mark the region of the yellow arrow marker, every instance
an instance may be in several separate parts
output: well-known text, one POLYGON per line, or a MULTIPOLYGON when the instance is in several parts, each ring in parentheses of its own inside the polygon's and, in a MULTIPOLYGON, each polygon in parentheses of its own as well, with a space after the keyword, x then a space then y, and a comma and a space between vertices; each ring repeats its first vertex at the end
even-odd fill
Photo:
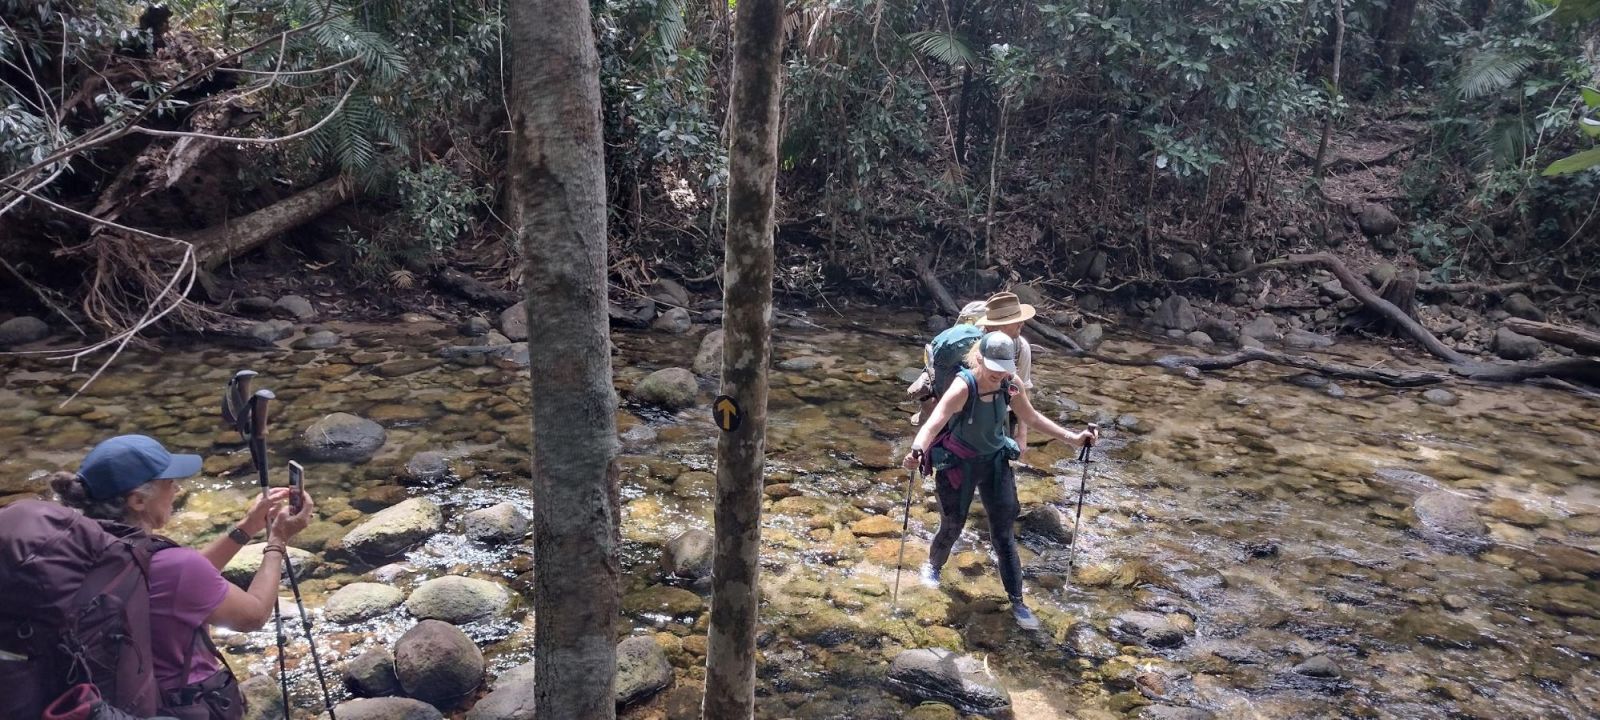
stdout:
POLYGON ((729 432, 736 430, 739 426, 742 419, 742 412, 737 403, 731 396, 719 395, 712 404, 714 420, 722 430, 729 432))

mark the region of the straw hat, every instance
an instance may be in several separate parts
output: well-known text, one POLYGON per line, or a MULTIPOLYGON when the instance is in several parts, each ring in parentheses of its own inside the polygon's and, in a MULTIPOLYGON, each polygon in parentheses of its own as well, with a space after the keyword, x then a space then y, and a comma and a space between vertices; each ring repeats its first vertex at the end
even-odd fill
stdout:
POLYGON ((991 297, 987 302, 986 316, 978 320, 976 324, 980 326, 1001 326, 1024 321, 1034 317, 1036 312, 1034 307, 1020 302, 1016 294, 1009 292, 1002 292, 991 297))

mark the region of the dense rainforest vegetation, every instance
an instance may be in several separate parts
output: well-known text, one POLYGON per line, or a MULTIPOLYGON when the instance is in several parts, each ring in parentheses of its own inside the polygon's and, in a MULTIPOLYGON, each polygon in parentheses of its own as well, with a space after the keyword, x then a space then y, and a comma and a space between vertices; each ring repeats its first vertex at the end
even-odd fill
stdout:
MULTIPOLYGON (((1009 3, 809 0, 789 4, 785 27, 777 286, 805 297, 846 289, 906 300, 920 291, 912 265, 918 258, 994 280, 1045 279, 1063 294, 1206 292, 1205 281, 1283 253, 1321 249, 1382 254, 1436 282, 1495 276, 1590 291, 1600 247, 1600 174, 1586 169, 1599 159, 1600 3, 1593 0, 1291 0, 1009 3)), ((521 276, 504 172, 507 130, 502 4, 483 0, 175 0, 162 6, 115 1, 0 0, 0 254, 9 297, 108 329, 126 326, 188 285, 218 301, 227 296, 226 263, 264 246, 277 262, 334 273, 378 291, 423 284, 449 266, 505 289, 521 276)), ((721 256, 732 13, 727 5, 676 0, 606 0, 593 3, 602 68, 612 280, 623 288, 641 288, 657 276, 710 280, 721 256)), ((203 326, 214 316, 187 303, 165 318, 203 326)))

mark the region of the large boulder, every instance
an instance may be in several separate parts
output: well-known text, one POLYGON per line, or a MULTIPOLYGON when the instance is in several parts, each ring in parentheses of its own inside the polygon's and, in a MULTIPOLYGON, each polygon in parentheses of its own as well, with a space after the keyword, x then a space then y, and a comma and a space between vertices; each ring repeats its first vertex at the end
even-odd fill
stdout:
POLYGON ((1543 344, 1538 339, 1519 334, 1506 327, 1501 327, 1495 333, 1493 341, 1493 350, 1500 357, 1509 360, 1526 360, 1538 357, 1543 348, 1543 344))
POLYGON ((646 699, 668 686, 673 681, 673 669, 664 651, 651 636, 635 636, 623 640, 617 647, 617 672, 614 685, 617 706, 624 706, 646 699))
POLYGON ((359 697, 381 697, 400 694, 401 688, 396 673, 394 656, 387 647, 379 645, 364 652, 346 664, 343 674, 343 681, 351 693, 359 697))
POLYGON ((675 576, 692 579, 700 579, 711 575, 714 546, 714 536, 709 532, 698 528, 686 530, 669 541, 663 554, 662 563, 664 571, 675 576))
POLYGON ((1066 647, 1073 656, 1103 662, 1120 654, 1119 648, 1090 623, 1080 622, 1069 627, 1066 640, 1066 647))
POLYGON ((1169 277, 1176 280, 1181 280, 1196 276, 1201 273, 1201 265, 1194 255, 1185 251, 1180 251, 1171 255, 1166 262, 1169 277))
POLYGON ((647 293, 652 299, 664 305, 685 308, 690 304, 690 294, 679 282, 666 278, 657 278, 648 289, 647 293))
MULTIPOLYGON (((262 564, 266 543, 252 543, 242 547, 226 565, 222 571, 223 576, 235 585, 247 589, 262 564)), ((298 577, 305 577, 317 571, 321 566, 321 560, 315 555, 299 548, 289 547, 287 551, 298 577)))
POLYGON ((359 556, 378 558, 395 556, 432 536, 441 529, 443 520, 442 512, 437 504, 425 498, 413 498, 378 512, 368 520, 346 534, 342 541, 343 548, 359 556))
POLYGON ((48 325, 37 318, 29 316, 20 316, 0 323, 0 348, 12 347, 38 341, 48 336, 50 331, 48 325))
POLYGON ((283 720, 286 716, 281 698, 280 687, 274 679, 266 675, 255 675, 240 683, 240 691, 247 705, 241 720, 283 720))
POLYGON ((1412 510, 1418 522, 1418 529, 1426 536, 1442 540, 1476 544, 1485 540, 1488 530, 1471 502, 1464 497, 1448 490, 1441 489, 1424 493, 1413 502, 1412 510))
POLYGON ((365 463, 387 442, 387 434, 384 428, 376 422, 348 413, 337 412, 325 416, 308 426, 301 434, 301 446, 305 454, 312 460, 328 462, 365 463))
POLYGON ((414 482, 424 484, 437 482, 446 479, 451 473, 448 456, 442 452, 436 451, 423 451, 415 454, 407 462, 404 467, 406 478, 414 482))
POLYGON ((1393 234, 1399 229, 1400 221, 1398 217, 1385 206, 1378 204, 1368 204, 1359 211, 1357 219, 1361 230, 1366 237, 1385 237, 1393 234))
POLYGON ((1104 338, 1104 327, 1099 323, 1089 323, 1075 333, 1073 337, 1080 347, 1087 351, 1094 351, 1100 346, 1104 338))
POLYGON ((914 700, 933 700, 946 703, 968 713, 991 714, 1010 707, 1009 693, 982 660, 945 649, 916 649, 903 651, 892 661, 888 676, 891 686, 914 700))
POLYGON ((394 646, 396 673, 402 688, 408 696, 431 704, 446 710, 478 688, 483 678, 484 660, 482 653, 469 637, 454 625, 436 620, 423 620, 404 634, 394 646))
POLYGON ((335 624, 346 625, 361 622, 384 614, 399 606, 404 600, 404 592, 387 584, 358 582, 344 586, 329 596, 324 605, 324 617, 335 624))
POLYGON ((519 302, 500 313, 499 320, 501 333, 511 341, 526 341, 528 337, 527 319, 525 302, 519 302))
POLYGON ((528 532, 529 518, 510 502, 504 502, 463 515, 463 525, 465 534, 471 539, 485 543, 510 543, 520 541, 528 532))
POLYGON ((273 344, 290 336, 294 333, 294 324, 286 320, 267 320, 254 323, 245 329, 244 334, 258 345, 265 347, 273 344))
MULTIPOLYGON (((336 706, 335 713, 340 720, 445 720, 439 709, 427 703, 407 698, 383 697, 347 701, 336 706)), ((329 717, 325 712, 321 717, 329 717)))
POLYGON ((461 576, 446 576, 430 580, 417 587, 405 601, 406 608, 413 615, 420 618, 439 620, 454 624, 463 624, 492 617, 502 613, 510 606, 511 596, 507 588, 495 582, 461 576))
POLYGON ((717 329, 708 333, 703 337, 692 365, 693 371, 697 375, 714 378, 720 376, 722 361, 722 352, 725 332, 721 329, 717 329))
POLYGON ((1067 526, 1062 513, 1052 505, 1041 505, 1020 516, 1017 521, 1019 528, 1024 532, 1049 541, 1065 544, 1071 542, 1072 532, 1067 526))
POLYGON ((1158 308, 1154 317, 1156 324, 1163 328, 1180 330, 1185 333, 1195 330, 1198 326, 1197 317, 1187 298, 1181 295, 1173 295, 1165 299, 1158 308))
POLYGON ((675 411, 694 406, 699 387, 693 373, 684 368, 666 368, 655 372, 640 381, 633 390, 632 395, 635 400, 641 403, 675 411))
POLYGON ((1279 336, 1279 329, 1276 321, 1272 316, 1264 314, 1256 317, 1242 327, 1239 334, 1243 337, 1261 341, 1276 341, 1279 336))

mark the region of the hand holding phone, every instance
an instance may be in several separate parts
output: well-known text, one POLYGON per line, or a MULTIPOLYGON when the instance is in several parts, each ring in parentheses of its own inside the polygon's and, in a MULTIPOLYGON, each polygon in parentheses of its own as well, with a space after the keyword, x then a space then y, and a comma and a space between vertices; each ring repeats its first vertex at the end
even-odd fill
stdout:
POLYGON ((292 512, 298 514, 304 506, 303 475, 303 468, 298 462, 289 461, 289 483, 291 491, 290 500, 290 508, 292 512))

